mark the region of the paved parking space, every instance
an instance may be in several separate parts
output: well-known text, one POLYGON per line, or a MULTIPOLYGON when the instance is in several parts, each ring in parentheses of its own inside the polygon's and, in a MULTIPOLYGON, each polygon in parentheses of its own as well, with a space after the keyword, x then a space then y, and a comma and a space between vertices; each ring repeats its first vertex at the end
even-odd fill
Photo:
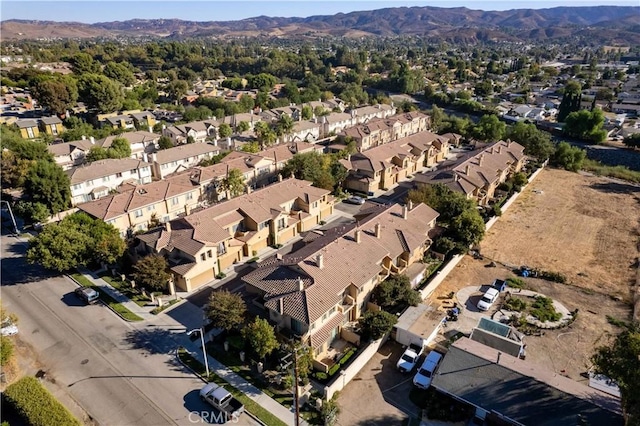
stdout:
MULTIPOLYGON (((361 425, 401 425, 408 416, 418 417, 420 410, 409 399, 409 393, 412 388, 412 379, 415 372, 408 374, 402 374, 396 368, 396 363, 404 350, 402 346, 394 341, 388 341, 374 356, 340 394, 337 400, 342 410, 337 423, 342 426, 361 425)), ((422 356, 419 364, 424 360, 422 356)))

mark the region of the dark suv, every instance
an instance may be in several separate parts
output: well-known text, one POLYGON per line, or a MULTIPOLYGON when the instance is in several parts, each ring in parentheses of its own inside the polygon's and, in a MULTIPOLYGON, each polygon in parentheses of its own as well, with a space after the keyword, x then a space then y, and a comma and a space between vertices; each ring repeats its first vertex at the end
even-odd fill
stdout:
POLYGON ((77 296, 88 304, 96 303, 99 299, 99 293, 95 290, 91 288, 85 287, 79 287, 74 291, 77 296))

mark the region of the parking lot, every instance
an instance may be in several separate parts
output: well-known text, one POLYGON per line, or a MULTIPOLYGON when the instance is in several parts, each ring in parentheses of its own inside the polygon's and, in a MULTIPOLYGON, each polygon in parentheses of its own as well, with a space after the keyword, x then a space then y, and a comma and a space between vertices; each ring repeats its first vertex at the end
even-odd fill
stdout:
MULTIPOLYGON (((401 425, 409 416, 419 417, 421 410, 409 400, 409 394, 413 387, 412 380, 416 370, 407 374, 400 373, 396 368, 396 364, 404 349, 401 345, 394 341, 388 340, 350 383, 339 394, 338 403, 342 409, 337 423, 342 426, 359 425, 401 425)), ((422 355, 417 365, 420 365, 426 356, 422 355)))

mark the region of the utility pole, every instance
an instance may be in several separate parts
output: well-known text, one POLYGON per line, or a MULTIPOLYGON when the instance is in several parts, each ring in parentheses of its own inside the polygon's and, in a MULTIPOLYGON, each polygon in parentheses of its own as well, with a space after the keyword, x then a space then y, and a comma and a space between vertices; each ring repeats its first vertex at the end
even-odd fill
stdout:
POLYGON ((299 397, 298 374, 298 356, 296 350, 294 346, 294 355, 293 353, 294 361, 294 387, 295 419, 295 426, 299 426, 299 420, 300 416, 299 409, 299 397))
POLYGON ((0 203, 5 203, 7 207, 8 211, 12 221, 13 227, 14 225, 15 234, 18 235, 20 234, 10 205, 8 201, 4 200, 1 200, 0 203))

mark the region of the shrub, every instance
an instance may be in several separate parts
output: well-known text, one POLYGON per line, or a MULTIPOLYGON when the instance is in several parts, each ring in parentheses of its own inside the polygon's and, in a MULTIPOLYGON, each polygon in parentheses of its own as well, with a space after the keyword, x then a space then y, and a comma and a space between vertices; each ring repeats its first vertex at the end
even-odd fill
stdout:
POLYGON ((336 363, 329 369, 328 374, 330 376, 331 376, 335 375, 340 368, 342 366, 338 363, 336 363))
POLYGON ((0 336, 0 366, 5 366, 10 359, 13 354, 14 347, 13 343, 10 338, 4 336, 0 336))
POLYGON ((342 357, 341 359, 340 357, 339 364, 341 365, 345 365, 352 356, 356 353, 357 349, 355 348, 350 348, 342 357))
POLYGON ((359 320, 359 325, 364 340, 371 339, 375 340, 379 339, 392 329, 397 322, 397 317, 394 315, 384 311, 367 311, 359 320))
POLYGON ((539 273, 539 277, 546 280, 550 281, 564 284, 567 281, 566 276, 560 273, 548 271, 540 271, 539 273))
POLYGON ((535 301, 532 305, 533 309, 532 308, 531 314, 539 320, 543 322, 552 321, 556 321, 560 319, 562 315, 556 311, 552 303, 552 299, 547 297, 541 296, 537 296, 535 301))
POLYGON ((216 275, 217 280, 218 279, 224 279, 226 276, 227 275, 223 272, 221 272, 216 275))
POLYGON ((503 307, 508 310, 520 312, 526 309, 527 303, 524 301, 518 298, 510 298, 504 302, 503 307))
POLYGON ((520 278, 516 277, 511 277, 506 280, 509 287, 521 289, 526 288, 526 282, 520 278))
POLYGON ((59 402, 48 392, 36 378, 32 377, 25 377, 8 386, 4 394, 8 403, 12 405, 28 424, 35 426, 63 425, 66 426, 80 426, 78 420, 59 402))
POLYGON ((321 372, 318 372, 314 373, 314 377, 315 376, 317 380, 323 381, 327 379, 328 377, 327 373, 321 372))

